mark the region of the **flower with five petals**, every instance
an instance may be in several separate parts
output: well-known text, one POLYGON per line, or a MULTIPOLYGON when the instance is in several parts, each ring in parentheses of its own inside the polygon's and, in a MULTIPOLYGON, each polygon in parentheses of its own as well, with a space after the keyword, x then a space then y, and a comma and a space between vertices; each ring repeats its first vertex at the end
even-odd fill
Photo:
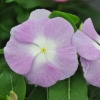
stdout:
POLYGON ((64 19, 60 17, 58 17, 50 19, 48 17, 50 13, 48 10, 40 9, 33 11, 30 15, 29 19, 21 24, 16 26, 11 29, 11 35, 10 39, 7 44, 5 48, 4 47, 4 52, 5 58, 8 64, 13 71, 19 74, 24 75, 29 82, 40 86, 47 87, 48 87, 54 84, 59 80, 64 80, 62 79, 68 78, 73 75, 76 71, 78 66, 77 54, 76 49, 72 44, 72 37, 74 33, 74 30, 72 26, 69 22, 64 19))
POLYGON ((77 49, 78 53, 78 54, 82 57, 80 58, 81 62, 83 68, 84 76, 88 83, 98 87, 100 87, 100 44, 99 46, 100 42, 100 37, 97 33, 94 27, 91 19, 89 17, 84 23, 82 27, 82 32, 78 30, 74 35, 72 41, 73 45, 75 45, 77 49))

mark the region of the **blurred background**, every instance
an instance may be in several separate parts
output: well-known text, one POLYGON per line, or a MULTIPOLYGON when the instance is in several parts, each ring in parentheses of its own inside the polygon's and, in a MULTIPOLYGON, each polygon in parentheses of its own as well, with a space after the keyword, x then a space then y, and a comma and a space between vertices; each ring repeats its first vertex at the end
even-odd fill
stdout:
MULTIPOLYGON (((9 39, 10 35, 10 32, 11 28, 23 22, 28 19, 30 12, 36 9, 41 8, 47 9, 51 11, 56 10, 57 10, 74 14, 80 17, 80 21, 77 25, 78 28, 80 24, 81 23, 85 21, 89 16, 91 18, 98 33, 100 33, 100 0, 0 0, 0 49, 4 48, 4 47, 9 39)), ((89 100, 100 100, 100 89, 92 86, 89 86, 89 100)), ((3 55, 0 55, 0 63, 3 59, 3 55)))

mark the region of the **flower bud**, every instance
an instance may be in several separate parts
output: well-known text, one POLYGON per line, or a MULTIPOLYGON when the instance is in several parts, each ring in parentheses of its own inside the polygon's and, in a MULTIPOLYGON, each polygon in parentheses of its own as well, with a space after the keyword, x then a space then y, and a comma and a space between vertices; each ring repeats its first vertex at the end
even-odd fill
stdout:
POLYGON ((16 93, 12 91, 10 91, 10 96, 7 95, 7 100, 18 100, 17 97, 16 93))
POLYGON ((82 31, 83 25, 83 23, 81 23, 79 29, 81 31, 82 31))

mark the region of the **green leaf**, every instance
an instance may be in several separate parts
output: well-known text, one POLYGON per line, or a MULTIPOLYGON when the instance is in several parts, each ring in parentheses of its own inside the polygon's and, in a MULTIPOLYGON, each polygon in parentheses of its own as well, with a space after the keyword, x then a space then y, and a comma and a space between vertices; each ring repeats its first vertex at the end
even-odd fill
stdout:
POLYGON ((74 19, 73 20, 69 17, 72 15, 67 15, 66 13, 58 11, 53 11, 49 16, 49 18, 61 17, 65 19, 69 22, 70 22, 70 23, 73 27, 75 32, 77 29, 77 28, 75 24, 76 22, 73 21, 74 19))
POLYGON ((41 87, 37 86, 32 92, 29 97, 28 100, 47 100, 47 97, 46 88, 41 87))
POLYGON ((0 95, 0 100, 5 100, 7 98, 0 95))
POLYGON ((3 49, 0 49, 0 54, 4 54, 3 49))
POLYGON ((0 76, 5 70, 9 70, 11 69, 7 66, 7 62, 6 64, 3 60, 1 63, 0 61, 0 76))
POLYGON ((28 84, 27 82, 26 87, 26 97, 27 99, 35 87, 33 84, 28 84))
POLYGON ((21 23, 25 21, 29 18, 30 12, 28 10, 20 9, 19 13, 18 11, 17 20, 20 24, 21 23))
POLYGON ((0 64, 0 95, 1 97, 5 97, 5 99, 8 95, 9 96, 11 91, 14 91, 15 95, 16 93, 18 97, 18 100, 24 100, 26 91, 26 87, 25 82, 23 76, 17 74, 10 70, 8 66, 6 65, 8 64, 2 63, 4 64, 0 64))
POLYGON ((80 18, 78 16, 68 13, 66 13, 74 22, 76 24, 79 22, 80 18))
POLYGON ((100 88, 90 85, 88 87, 89 92, 88 90, 89 100, 100 100, 100 88))
POLYGON ((16 0, 16 2, 22 6, 27 9, 33 8, 39 6, 39 3, 35 0, 16 0))
POLYGON ((57 83, 49 88, 49 100, 88 100, 87 95, 87 85, 85 79, 83 77, 81 72, 76 72, 76 74, 75 75, 68 79, 66 79, 62 81, 57 82, 57 83))
POLYGON ((53 4, 53 2, 51 0, 14 0, 23 7, 27 9, 29 9, 41 6, 42 7, 46 7, 54 5, 53 4), (49 3, 47 2, 49 1, 49 3))
POLYGON ((10 3, 16 0, 7 0, 4 2, 9 3, 10 3))

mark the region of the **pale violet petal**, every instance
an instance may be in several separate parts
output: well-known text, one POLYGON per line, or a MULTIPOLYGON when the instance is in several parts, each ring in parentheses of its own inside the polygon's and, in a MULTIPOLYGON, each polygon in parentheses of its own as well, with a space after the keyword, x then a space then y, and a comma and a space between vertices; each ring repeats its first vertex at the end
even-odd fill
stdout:
POLYGON ((32 20, 30 20, 32 19, 28 20, 25 22, 13 28, 12 28, 11 32, 11 36, 12 34, 14 39, 15 38, 18 42, 26 44, 27 43, 34 43, 34 41, 37 37, 38 39, 38 36, 44 36, 45 32, 45 27, 46 21, 44 24, 44 21, 41 21, 36 19, 32 20))
POLYGON ((95 60, 99 58, 100 58, 100 46, 94 41, 89 37, 80 31, 78 30, 74 35, 72 41, 73 45, 76 47, 77 51, 80 56, 85 58, 89 60, 95 60))
POLYGON ((39 9, 32 11, 30 15, 29 19, 40 19, 49 18, 49 16, 51 12, 49 10, 43 9, 39 9))
POLYGON ((31 71, 27 74, 24 76, 28 79, 27 80, 34 84, 36 84, 43 87, 48 87, 56 83, 58 80, 60 76, 59 69, 55 66, 46 60, 44 53, 41 53, 38 55, 37 56, 34 60, 34 61, 31 71))
POLYGON ((74 30, 72 26, 69 22, 64 19, 60 17, 55 17, 57 18, 53 18, 49 20, 46 24, 45 32, 46 36, 46 37, 48 40, 52 40, 55 41, 56 44, 60 44, 58 46, 59 49, 59 47, 70 46, 72 45, 72 40, 71 42, 72 38, 73 35, 74 31, 74 30))
POLYGON ((76 52, 76 48, 74 47, 67 47, 65 48, 61 48, 55 51, 51 51, 50 53, 50 51, 45 54, 46 57, 48 61, 49 62, 56 66, 58 69, 59 67, 60 72, 60 76, 59 80, 62 80, 68 78, 73 75, 76 71, 78 67, 78 61, 76 52))
POLYGON ((86 19, 84 23, 82 28, 82 32, 88 36, 92 39, 100 44, 100 37, 98 33, 96 31, 93 25, 91 18, 87 18, 89 19, 86 19))
POLYGON ((81 57, 81 63, 83 68, 84 76, 88 83, 95 86, 100 87, 100 59, 96 60, 87 60, 81 57))
POLYGON ((10 68, 17 73, 20 74, 24 75, 25 74, 29 72, 32 67, 33 61, 36 55, 40 52, 40 48, 37 46, 33 44, 22 44, 18 42, 12 38, 11 40, 10 38, 10 42, 9 40, 5 48, 4 49, 4 55, 7 62, 10 68))

